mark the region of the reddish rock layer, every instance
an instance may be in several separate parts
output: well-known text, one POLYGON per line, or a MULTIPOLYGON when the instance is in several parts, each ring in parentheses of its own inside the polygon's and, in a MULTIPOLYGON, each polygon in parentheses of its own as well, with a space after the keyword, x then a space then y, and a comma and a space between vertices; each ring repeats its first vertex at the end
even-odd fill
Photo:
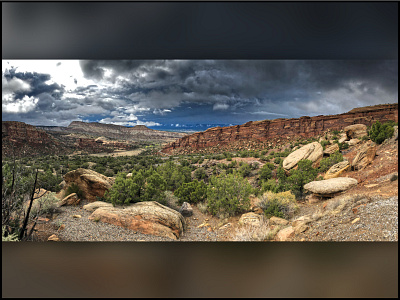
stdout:
POLYGON ((192 134, 182 138, 165 146, 162 152, 167 154, 192 153, 210 150, 255 149, 264 147, 271 143, 280 142, 281 139, 289 140, 300 137, 307 138, 316 136, 322 134, 328 130, 341 130, 348 125, 357 124, 364 124, 369 126, 378 120, 384 122, 391 120, 398 122, 398 104, 393 104, 379 105, 354 109, 347 113, 334 115, 310 117, 306 116, 299 118, 267 120, 250 122, 240 125, 225 127, 219 127, 211 128, 205 131, 192 134))
POLYGON ((14 152, 15 156, 26 155, 32 155, 56 153, 61 148, 58 142, 48 134, 42 130, 38 130, 36 127, 22 122, 12 121, 2 121, 2 156, 12 156, 14 152))

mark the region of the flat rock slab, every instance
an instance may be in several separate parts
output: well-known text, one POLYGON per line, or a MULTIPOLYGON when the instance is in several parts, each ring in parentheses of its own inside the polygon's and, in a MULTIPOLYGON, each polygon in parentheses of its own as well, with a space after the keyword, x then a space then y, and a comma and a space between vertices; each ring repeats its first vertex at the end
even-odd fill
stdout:
POLYGON ((342 177, 333 178, 324 180, 317 181, 313 181, 304 185, 304 190, 309 191, 315 194, 323 196, 328 196, 336 193, 345 191, 357 185, 358 181, 354 178, 342 177))
POLYGON ((84 209, 88 211, 92 211, 92 212, 101 207, 112 207, 114 206, 110 203, 105 202, 101 201, 97 201, 90 203, 83 206, 83 210, 84 209))
POLYGON ((155 201, 147 201, 133 204, 125 208, 107 207, 101 207, 95 210, 89 217, 89 219, 103 222, 119 226, 146 234, 167 237, 176 240, 179 238, 185 227, 185 221, 183 216, 178 212, 155 201))

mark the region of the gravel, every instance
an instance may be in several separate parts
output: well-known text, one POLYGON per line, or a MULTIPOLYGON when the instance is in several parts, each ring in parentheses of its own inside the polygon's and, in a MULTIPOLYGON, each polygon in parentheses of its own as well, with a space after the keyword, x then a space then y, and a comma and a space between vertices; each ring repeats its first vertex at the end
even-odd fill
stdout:
MULTIPOLYGON (((326 214, 310 224, 310 229, 305 233, 296 237, 295 240, 324 241, 398 241, 398 195, 387 199, 377 197, 371 198, 366 198, 361 200, 357 203, 351 203, 340 212, 326 214)), ((335 206, 332 210, 336 210, 335 206)))

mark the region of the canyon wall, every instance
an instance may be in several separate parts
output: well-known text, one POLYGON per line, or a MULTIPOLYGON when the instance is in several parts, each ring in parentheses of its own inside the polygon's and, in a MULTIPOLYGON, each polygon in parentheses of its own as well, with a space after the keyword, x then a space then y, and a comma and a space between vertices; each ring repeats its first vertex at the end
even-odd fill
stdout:
POLYGON ((240 125, 225 127, 217 127, 189 135, 170 143, 163 148, 162 152, 169 154, 183 154, 201 152, 218 152, 225 150, 261 149, 269 146, 273 143, 279 143, 283 141, 290 141, 299 138, 308 138, 320 135, 329 130, 341 130, 348 125, 357 124, 363 124, 370 126, 378 120, 382 123, 391 120, 398 122, 398 103, 392 104, 378 105, 353 109, 347 113, 335 115, 309 117, 305 116, 299 118, 267 120, 250 122, 240 125))
POLYGON ((19 156, 24 155, 55 154, 63 150, 63 148, 58 141, 57 141, 50 135, 44 131, 36 128, 36 127, 22 122, 12 121, 2 121, 2 155, 10 157, 13 155, 19 156))

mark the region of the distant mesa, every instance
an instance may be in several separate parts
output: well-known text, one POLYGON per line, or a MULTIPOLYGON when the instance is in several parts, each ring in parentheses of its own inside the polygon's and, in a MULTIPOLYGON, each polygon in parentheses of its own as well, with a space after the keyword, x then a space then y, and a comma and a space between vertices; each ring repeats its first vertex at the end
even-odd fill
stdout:
POLYGON ((328 130, 342 130, 347 126, 355 124, 363 124, 369 127, 378 120, 382 123, 390 120, 398 122, 398 103, 355 108, 346 113, 336 115, 318 116, 312 117, 304 116, 299 118, 267 120, 262 121, 248 122, 242 125, 210 128, 205 131, 192 134, 183 137, 165 146, 161 152, 171 154, 184 154, 191 153, 239 150, 262 149, 280 142, 293 140, 299 138, 308 138, 320 135, 328 130))

